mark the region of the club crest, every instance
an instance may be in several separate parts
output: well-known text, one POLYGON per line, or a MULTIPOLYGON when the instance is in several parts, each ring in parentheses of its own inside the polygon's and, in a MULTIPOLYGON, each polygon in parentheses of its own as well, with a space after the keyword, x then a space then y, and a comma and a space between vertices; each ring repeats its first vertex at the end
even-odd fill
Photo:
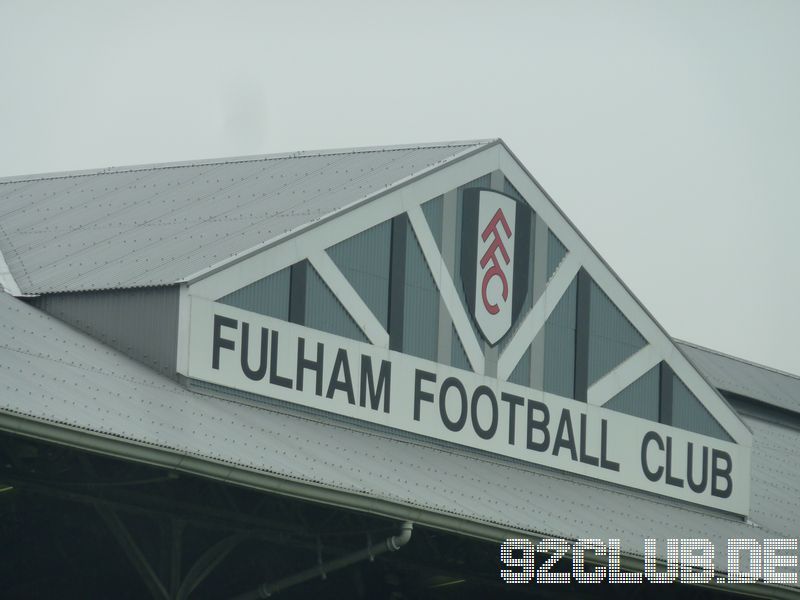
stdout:
POLYGON ((532 211, 528 206, 507 195, 489 189, 472 188, 464 190, 463 201, 461 275, 470 312, 481 334, 491 347, 496 345, 509 331, 519 316, 527 293, 530 252, 530 228, 532 211))

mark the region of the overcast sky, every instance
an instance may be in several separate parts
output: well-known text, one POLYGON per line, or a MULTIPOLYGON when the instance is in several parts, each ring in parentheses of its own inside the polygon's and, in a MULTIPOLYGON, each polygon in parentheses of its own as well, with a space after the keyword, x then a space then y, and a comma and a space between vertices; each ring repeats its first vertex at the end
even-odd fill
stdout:
POLYGON ((495 137, 501 136, 599 252, 673 336, 794 373, 800 373, 800 238, 800 1, 640 2, 489 1, 317 2, 147 2, 47 2, 0 0, 0 176, 295 150, 495 137))

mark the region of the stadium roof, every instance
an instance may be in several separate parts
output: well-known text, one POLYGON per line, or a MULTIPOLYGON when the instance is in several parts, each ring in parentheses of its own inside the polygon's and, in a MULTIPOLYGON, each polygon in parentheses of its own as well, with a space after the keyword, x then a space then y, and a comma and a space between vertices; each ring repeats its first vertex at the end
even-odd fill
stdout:
POLYGON ((724 550, 726 538, 794 537, 800 526, 796 505, 800 489, 800 465, 794 459, 800 426, 800 378, 681 341, 678 346, 704 377, 719 390, 795 413, 779 423, 751 414, 739 415, 753 434, 751 498, 749 520, 638 491, 574 477, 558 471, 389 432, 347 420, 328 418, 281 404, 227 396, 222 390, 182 385, 15 297, 25 295, 169 285, 192 281, 318 223, 502 141, 490 140, 284 154, 0 179, 0 283, 8 293, 0 293, 0 429, 267 490, 403 518, 497 540, 512 532, 561 537, 620 537, 627 556, 641 555, 643 537, 708 537, 724 550))
POLYGON ((9 295, 0 293, 0 427, 42 438, 257 487, 317 499, 324 489, 327 501, 441 526, 436 517, 448 519, 446 527, 457 530, 458 522, 481 527, 480 536, 499 538, 511 531, 540 536, 620 537, 626 554, 641 555, 643 537, 707 537, 724 551, 726 538, 792 537, 800 527, 800 514, 794 509, 800 492, 800 463, 794 460, 797 430, 745 418, 754 433, 751 513, 749 521, 632 490, 573 477, 532 465, 515 464, 480 453, 408 439, 348 422, 337 422, 282 407, 230 398, 226 400, 186 388, 9 295))
POLYGON ((691 361, 706 377, 711 384, 722 391, 753 399, 785 410, 800 413, 800 377, 741 359, 686 342, 677 342, 681 348, 691 361))
POLYGON ((498 141, 485 140, 292 153, 116 168, 0 179, 0 284, 3 280, 3 257, 12 279, 4 286, 16 295, 176 284, 261 247, 268 242, 412 180, 498 141))

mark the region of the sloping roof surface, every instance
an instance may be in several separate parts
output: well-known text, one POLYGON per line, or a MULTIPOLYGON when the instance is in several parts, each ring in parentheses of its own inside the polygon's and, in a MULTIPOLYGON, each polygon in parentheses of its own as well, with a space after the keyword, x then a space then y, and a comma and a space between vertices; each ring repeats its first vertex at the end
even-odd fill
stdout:
POLYGON ((334 423, 262 406, 233 402, 192 392, 7 294, 0 293, 0 412, 21 419, 54 424, 127 441, 130 445, 158 447, 181 456, 197 457, 234 468, 341 491, 356 496, 367 496, 433 513, 534 534, 574 538, 583 537, 620 538, 626 554, 641 556, 644 537, 654 536, 662 540, 671 537, 708 537, 716 543, 719 565, 724 565, 725 539, 732 537, 795 537, 800 529, 800 514, 795 508, 800 492, 800 463, 793 459, 800 437, 798 430, 748 418, 754 437, 751 523, 700 508, 532 466, 525 466, 334 423))
POLYGON ((699 371, 707 377, 710 383, 719 389, 755 399, 780 408, 800 413, 800 377, 755 364, 705 348, 684 342, 677 342, 699 371))
POLYGON ((0 251, 22 293, 27 294, 172 284, 251 249, 283 233, 309 223, 490 143, 486 140, 407 146, 398 146, 272 155, 253 157, 0 179, 0 251))

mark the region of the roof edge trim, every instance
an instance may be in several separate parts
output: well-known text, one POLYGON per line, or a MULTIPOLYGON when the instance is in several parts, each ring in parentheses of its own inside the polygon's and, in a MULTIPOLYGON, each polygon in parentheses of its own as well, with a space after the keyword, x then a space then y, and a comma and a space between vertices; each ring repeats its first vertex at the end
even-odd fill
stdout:
POLYGON ((230 157, 199 159, 184 161, 173 161, 127 165, 88 169, 48 172, 0 177, 0 184, 24 183, 55 179, 65 179, 117 173, 123 173, 189 167, 264 161, 350 154, 364 154, 377 152, 450 147, 456 148, 483 145, 493 142, 495 138, 473 140, 402 144, 386 146, 374 146, 326 149, 305 151, 298 151, 268 154, 245 155, 230 157))
POLYGON ((319 218, 314 221, 305 223, 297 227, 238 254, 227 258, 211 266, 196 272, 174 283, 193 284, 278 244, 283 243, 322 224, 349 212, 360 206, 397 190, 432 173, 440 170, 460 161, 498 145, 505 145, 500 137, 487 140, 481 140, 466 146, 466 149, 441 162, 423 169, 396 181, 385 188, 356 200, 319 218))

